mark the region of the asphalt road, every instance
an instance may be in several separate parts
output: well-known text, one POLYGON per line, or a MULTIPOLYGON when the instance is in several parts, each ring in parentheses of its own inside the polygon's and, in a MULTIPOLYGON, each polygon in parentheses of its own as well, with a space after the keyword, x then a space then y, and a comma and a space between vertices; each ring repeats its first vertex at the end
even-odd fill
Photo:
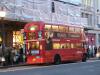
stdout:
POLYGON ((100 61, 96 60, 98 61, 89 62, 81 63, 83 62, 73 63, 65 64, 57 65, 43 66, 30 66, 16 67, 4 69, 0 69, 0 75, 100 75, 100 61))

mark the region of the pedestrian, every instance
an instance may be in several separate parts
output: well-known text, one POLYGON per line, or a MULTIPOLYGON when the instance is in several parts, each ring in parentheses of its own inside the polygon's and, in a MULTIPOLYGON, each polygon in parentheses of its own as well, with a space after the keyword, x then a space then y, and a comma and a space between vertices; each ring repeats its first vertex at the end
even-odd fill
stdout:
POLYGON ((94 56, 96 56, 97 52, 97 47, 95 45, 94 50, 94 56))
POLYGON ((5 47, 4 54, 5 59, 6 61, 6 65, 11 65, 12 64, 12 60, 10 59, 12 59, 11 54, 11 49, 7 47, 5 47))
POLYGON ((90 50, 88 46, 87 51, 87 58, 90 58, 90 50))
POLYGON ((23 48, 21 46, 19 53, 19 62, 23 62, 23 48))
POLYGON ((2 45, 0 43, 0 56, 1 58, 3 54, 2 53, 2 45))
POLYGON ((16 48, 14 47, 12 52, 13 54, 13 60, 14 64, 17 64, 18 62, 19 54, 16 48))

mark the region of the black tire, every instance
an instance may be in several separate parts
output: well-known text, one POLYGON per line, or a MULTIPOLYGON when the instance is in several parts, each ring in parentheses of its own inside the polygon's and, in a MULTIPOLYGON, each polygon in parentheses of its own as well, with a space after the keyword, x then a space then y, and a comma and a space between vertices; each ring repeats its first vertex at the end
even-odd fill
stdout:
POLYGON ((83 54, 82 61, 82 62, 86 62, 87 58, 87 54, 83 54))
POLYGON ((56 65, 61 64, 61 59, 59 55, 56 55, 54 58, 54 64, 56 65))

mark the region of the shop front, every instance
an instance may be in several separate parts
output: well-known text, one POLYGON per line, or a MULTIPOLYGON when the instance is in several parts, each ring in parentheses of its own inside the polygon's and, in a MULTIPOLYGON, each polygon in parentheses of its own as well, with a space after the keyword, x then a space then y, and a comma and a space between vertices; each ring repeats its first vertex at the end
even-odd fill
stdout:
POLYGON ((87 40, 88 53, 89 54, 88 57, 94 57, 95 55, 96 42, 96 34, 92 33, 88 33, 86 34, 87 40))
POLYGON ((94 46, 96 45, 96 35, 93 33, 86 33, 87 43, 87 45, 94 46))
POLYGON ((22 46, 23 42, 23 34, 21 32, 21 28, 22 30, 25 24, 25 22, 11 21, 6 21, 4 22, 5 28, 4 27, 5 38, 2 38, 1 33, 3 31, 0 31, 0 43, 2 43, 2 40, 5 40, 5 46, 8 47, 15 47, 16 46, 18 48, 17 46, 22 46))

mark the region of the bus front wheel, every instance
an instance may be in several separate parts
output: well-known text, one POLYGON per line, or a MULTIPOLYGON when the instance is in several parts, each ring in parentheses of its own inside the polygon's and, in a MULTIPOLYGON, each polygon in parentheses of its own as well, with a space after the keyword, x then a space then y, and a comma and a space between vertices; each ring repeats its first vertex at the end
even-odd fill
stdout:
POLYGON ((61 57, 59 55, 55 55, 54 60, 54 64, 56 65, 61 64, 61 57))

